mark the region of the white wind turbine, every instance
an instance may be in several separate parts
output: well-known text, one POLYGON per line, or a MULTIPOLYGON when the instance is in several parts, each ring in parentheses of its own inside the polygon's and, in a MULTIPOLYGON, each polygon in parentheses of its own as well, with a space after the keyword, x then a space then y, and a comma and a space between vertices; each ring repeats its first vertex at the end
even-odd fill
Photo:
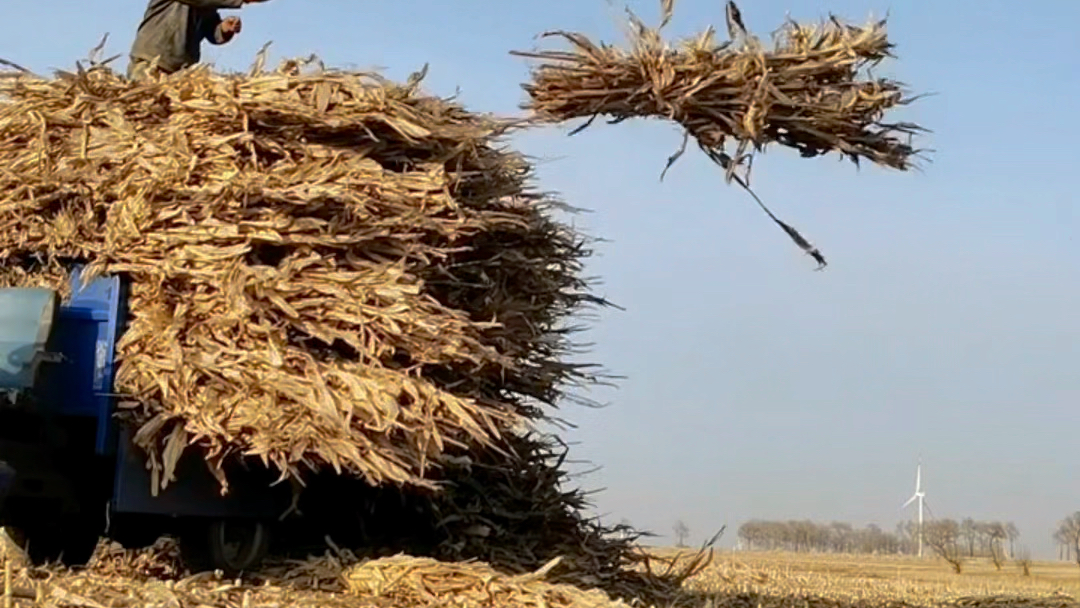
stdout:
POLYGON ((925 493, 922 489, 921 482, 921 458, 917 466, 915 494, 900 508, 906 508, 914 502, 918 501, 918 557, 923 557, 923 534, 924 512, 924 505, 925 493))

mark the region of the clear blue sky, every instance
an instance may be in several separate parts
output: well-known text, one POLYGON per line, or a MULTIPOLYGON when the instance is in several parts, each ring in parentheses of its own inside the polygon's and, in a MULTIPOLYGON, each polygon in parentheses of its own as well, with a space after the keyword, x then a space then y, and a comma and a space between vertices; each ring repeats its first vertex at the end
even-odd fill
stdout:
MULTIPOLYGON (((733 529, 747 518, 805 518, 895 525, 913 486, 916 458, 923 453, 929 505, 940 516, 1012 519, 1020 526, 1024 543, 1045 557, 1051 553, 1050 532, 1062 516, 1080 508, 1080 464, 1076 444, 1080 415, 1080 250, 1076 242, 1080 128, 1072 111, 1080 94, 1080 3, 1049 0, 1032 5, 998 0, 883 3, 879 0, 758 0, 742 2, 743 19, 759 35, 773 31, 789 9, 793 17, 816 19, 831 12, 855 21, 891 11, 890 31, 900 57, 887 71, 920 91, 938 92, 904 114, 936 131, 924 142, 938 150, 923 174, 856 168, 833 158, 805 160, 776 147, 755 164, 755 188, 776 210, 822 248, 832 265, 822 273, 698 154, 688 154, 661 185, 658 175, 681 135, 662 122, 602 126, 570 139, 559 129, 528 134, 517 141, 522 150, 542 158, 541 185, 594 212, 578 220, 592 234, 609 239, 588 269, 605 280, 601 291, 628 310, 607 312, 586 339, 596 343, 592 358, 629 379, 595 397, 613 404, 604 411, 570 409, 563 414, 578 424, 574 456, 603 466, 584 485, 608 488, 597 497, 600 512, 665 534, 681 516, 697 541, 726 523, 733 529)), ((228 47, 206 49, 205 59, 230 68, 246 67, 262 43, 273 39, 275 58, 316 52, 333 66, 381 67, 398 79, 430 61, 429 90, 447 96, 460 86, 462 99, 476 110, 516 114, 528 65, 507 51, 531 48, 540 31, 562 27, 621 42, 615 19, 624 5, 600 0, 464 1, 275 0, 244 10, 245 32, 228 47)), ((112 34, 109 51, 127 53, 144 1, 34 0, 0 10, 0 55, 38 71, 71 67, 106 31, 112 34)), ((680 0, 671 32, 683 36, 715 23, 723 33, 723 2, 680 0)), ((657 1, 636 0, 629 4, 649 21, 657 15, 657 1)))

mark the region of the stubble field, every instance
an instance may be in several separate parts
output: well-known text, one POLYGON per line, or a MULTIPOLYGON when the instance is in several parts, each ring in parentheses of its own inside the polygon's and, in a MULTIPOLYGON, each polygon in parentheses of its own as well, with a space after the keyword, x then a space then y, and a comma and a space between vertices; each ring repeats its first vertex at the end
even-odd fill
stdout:
MULTIPOLYGON (((760 608, 1067 608, 1080 605, 1080 568, 1065 562, 1034 562, 1028 577, 1012 562, 999 571, 989 561, 969 560, 962 575, 954 574, 938 559, 716 551, 711 561, 678 587, 617 597, 552 580, 561 565, 556 559, 537 572, 511 575, 479 562, 450 563, 402 555, 365 561, 345 550, 277 565, 234 581, 223 578, 220 573, 185 573, 175 541, 164 539, 144 550, 124 550, 105 541, 86 568, 33 567, 9 544, 0 543, 0 562, 4 562, 3 605, 18 608, 362 608, 760 608)), ((647 548, 652 566, 684 573, 705 555, 699 552, 647 548)))
MULTIPOLYGON (((809 598, 811 605, 1008 606, 1079 606, 1075 598, 1080 598, 1080 568, 1070 562, 1032 562, 1029 576, 1025 576, 1017 562, 1007 562, 999 572, 989 560, 971 560, 964 562, 963 574, 955 575, 944 561, 930 557, 923 559, 890 556, 807 554, 772 552, 718 552, 710 566, 686 583, 689 591, 701 593, 706 602, 711 597, 717 605, 731 604, 734 596, 757 597, 763 605, 793 605, 794 598, 809 598)), ((678 550, 664 549, 657 552, 669 557, 678 554, 678 550)))

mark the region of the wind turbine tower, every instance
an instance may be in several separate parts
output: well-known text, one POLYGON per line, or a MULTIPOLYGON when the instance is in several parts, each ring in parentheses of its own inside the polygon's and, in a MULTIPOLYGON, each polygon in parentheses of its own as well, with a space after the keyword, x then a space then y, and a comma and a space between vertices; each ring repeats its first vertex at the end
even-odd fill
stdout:
POLYGON ((921 458, 917 466, 915 494, 901 507, 906 508, 913 503, 917 501, 918 515, 918 527, 917 531, 918 537, 918 557, 923 557, 923 534, 924 512, 924 503, 925 493, 922 489, 921 482, 921 458))

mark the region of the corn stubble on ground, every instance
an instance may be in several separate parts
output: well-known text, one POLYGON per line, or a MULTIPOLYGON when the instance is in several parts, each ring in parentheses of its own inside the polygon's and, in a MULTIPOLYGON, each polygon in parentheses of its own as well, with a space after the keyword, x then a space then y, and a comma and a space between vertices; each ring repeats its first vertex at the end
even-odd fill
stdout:
MULTIPOLYGON (((176 544, 163 541, 143 551, 122 551, 103 542, 91 564, 81 572, 57 572, 44 569, 22 569, 13 581, 16 598, 40 598, 39 606, 109 606, 119 608, 151 605, 184 607, 333 606, 425 607, 430 606, 613 608, 644 604, 623 602, 599 591, 545 581, 560 565, 556 559, 536 571, 512 576, 481 563, 445 563, 426 558, 396 556, 348 566, 353 560, 346 552, 269 569, 243 584, 220 579, 209 573, 186 577, 179 575, 176 544)), ((1074 565, 1066 563, 1037 563, 1036 578, 998 572, 989 563, 964 576, 953 575, 934 560, 873 556, 742 553, 723 556, 686 582, 686 591, 654 606, 696 608, 871 608, 1070 608, 1077 605, 1074 595, 1062 587, 1076 588, 1074 565)), ((682 562, 695 556, 682 554, 682 562)))

